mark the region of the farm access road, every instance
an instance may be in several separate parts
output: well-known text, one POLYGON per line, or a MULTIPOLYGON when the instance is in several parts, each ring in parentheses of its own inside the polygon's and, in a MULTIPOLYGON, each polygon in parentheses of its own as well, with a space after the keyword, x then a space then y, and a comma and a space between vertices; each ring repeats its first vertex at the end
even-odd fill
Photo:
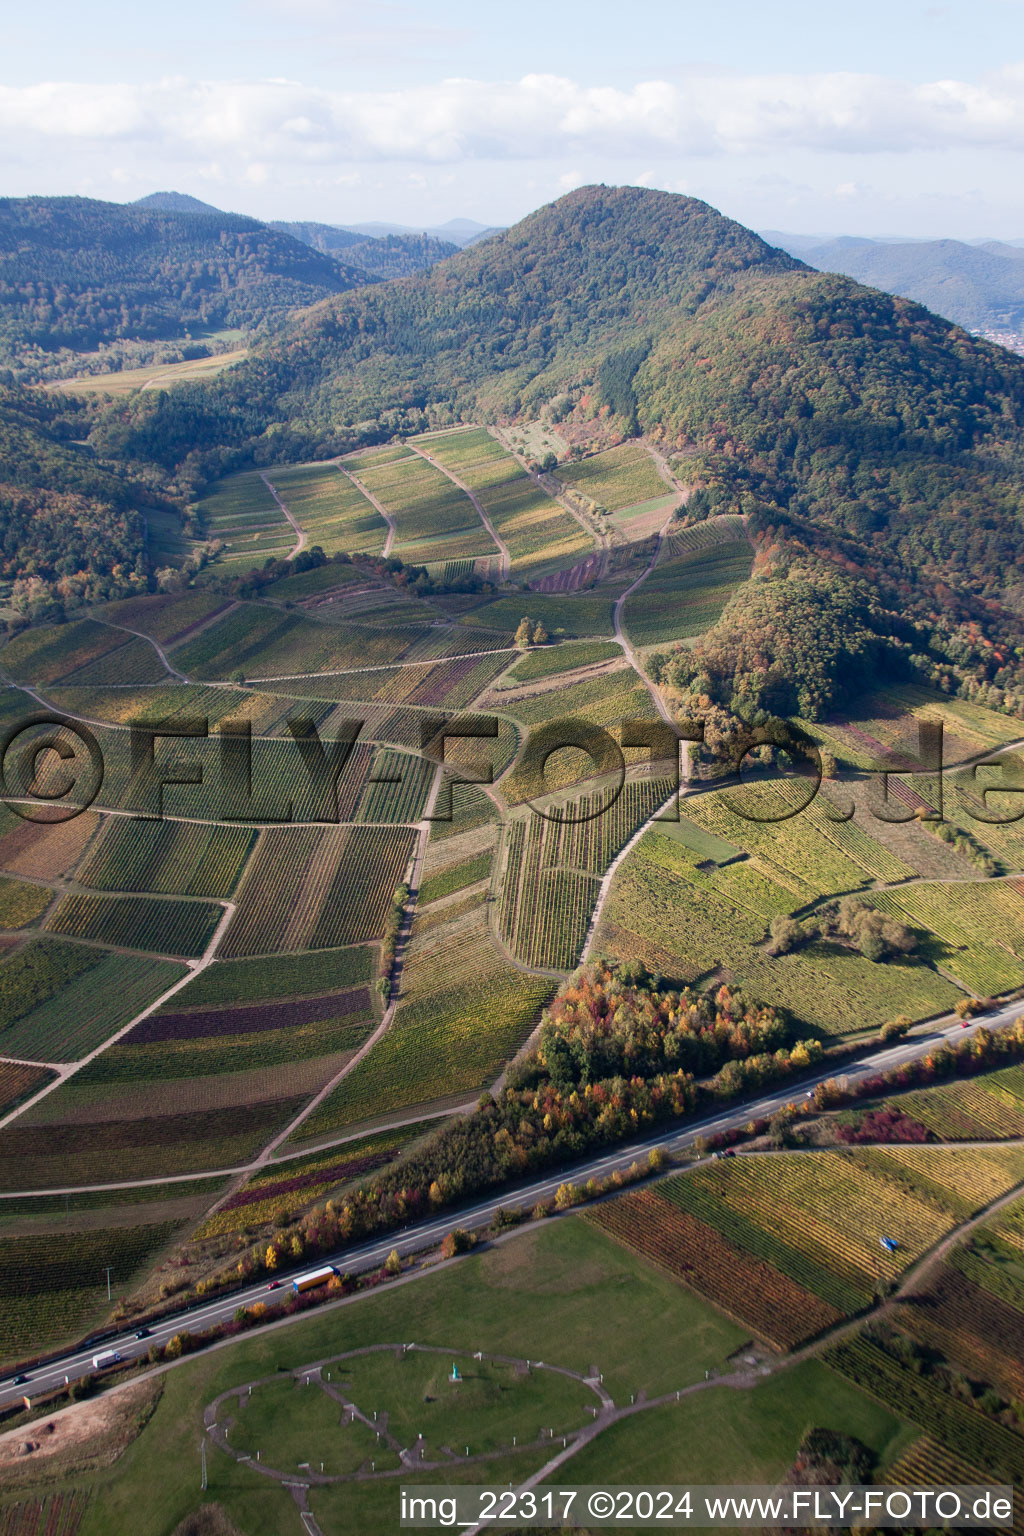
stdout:
MULTIPOLYGON (((383 1238, 344 1248, 317 1261, 317 1267, 332 1264, 353 1275, 380 1268, 393 1248, 403 1256, 434 1246, 456 1225, 472 1230, 488 1226, 498 1208, 512 1204, 528 1207, 551 1199, 566 1178, 578 1183, 625 1168, 657 1146, 678 1152, 689 1148, 697 1138, 743 1126, 749 1119, 769 1116, 797 1097, 809 1095, 817 1084, 837 1074, 833 1064, 796 1084, 786 1083, 753 1100, 745 1100, 673 1130, 670 1123, 651 1134, 519 1187, 505 1188, 475 1205, 391 1233, 383 1238)), ((178 1331, 201 1331, 232 1318, 238 1308, 272 1300, 277 1290, 289 1286, 289 1273, 282 1273, 270 1286, 265 1278, 207 1303, 182 1309, 153 1323, 145 1340, 134 1339, 135 1323, 85 1349, 75 1348, 28 1371, 28 1383, 16 1386, 10 1378, 0 1383, 0 1405, 53 1391, 65 1383, 93 1373, 92 1357, 99 1349, 119 1351, 125 1361, 145 1357, 152 1342, 162 1346, 178 1331)), ((853 1062, 840 1073, 850 1082, 897 1067, 925 1054, 949 1040, 967 1037, 981 1027, 997 1029, 1011 1025, 1021 1012, 1021 1002, 1011 1003, 963 1028, 955 1016, 946 1016, 923 1033, 913 1035, 853 1062)), ((310 1262, 294 1272, 308 1272, 310 1262)), ((62 1239, 54 1238, 55 1253, 62 1239)))

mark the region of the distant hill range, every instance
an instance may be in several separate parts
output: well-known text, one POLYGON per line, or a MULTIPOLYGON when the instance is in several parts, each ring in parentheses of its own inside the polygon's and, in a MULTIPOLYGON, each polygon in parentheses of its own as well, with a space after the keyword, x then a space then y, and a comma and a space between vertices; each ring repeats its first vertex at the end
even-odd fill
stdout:
POLYGON ((969 330, 1024 350, 1024 242, 981 241, 973 244, 955 240, 909 241, 795 235, 765 230, 762 238, 820 270, 842 273, 883 291, 911 298, 969 330))
POLYGON ((337 226, 313 222, 288 222, 274 221, 270 227, 328 255, 342 255, 346 263, 360 267, 375 278, 382 280, 404 277, 423 270, 456 253, 459 245, 426 233, 391 233, 373 237, 337 226))
POLYGON ((350 289, 416 273, 455 253, 458 245, 426 233, 388 234, 379 238, 315 223, 270 225, 244 215, 223 211, 186 194, 163 190, 127 205, 76 197, 0 198, 0 364, 25 383, 61 377, 79 370, 103 371, 238 345, 241 336, 266 332, 294 311, 350 289))

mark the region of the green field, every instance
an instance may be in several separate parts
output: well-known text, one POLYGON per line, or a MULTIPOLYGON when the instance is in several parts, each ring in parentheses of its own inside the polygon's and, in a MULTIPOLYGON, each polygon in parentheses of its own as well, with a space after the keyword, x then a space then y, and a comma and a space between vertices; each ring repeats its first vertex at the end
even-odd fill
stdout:
MULTIPOLYGON (((149 1425, 121 1458, 115 1476, 101 1474, 78 1482, 92 1496, 80 1536, 107 1536, 131 1529, 133 1536, 161 1536, 201 1501, 179 1470, 196 1460, 195 1441, 204 1406, 225 1390, 290 1370, 355 1349, 409 1340, 441 1349, 539 1359, 585 1374, 596 1366, 616 1403, 695 1387, 681 1402, 628 1417, 567 1463, 562 1477, 624 1484, 637 1478, 718 1481, 779 1481, 807 1428, 820 1423, 859 1437, 883 1458, 909 1438, 899 1417, 813 1361, 739 1391, 704 1386, 705 1372, 730 1370, 729 1358, 748 1338, 743 1330, 575 1217, 536 1228, 446 1271, 216 1352, 188 1362, 165 1377, 164 1394, 149 1425)), ((245 1531, 275 1533, 295 1520, 290 1494, 214 1450, 208 1453, 209 1500, 219 1502, 245 1531)), ((388 1479, 313 1490, 310 1505, 328 1536, 348 1536, 395 1525, 396 1483, 388 1479)), ((314 1398, 299 1402, 298 1394, 320 1389, 287 1386, 281 1373, 275 1401, 251 1399, 265 1447, 275 1443, 275 1426, 294 1462, 317 1459, 313 1437, 323 1431, 314 1398), (301 1445, 281 1413, 310 1432, 301 1445)), ((538 1370, 523 1385, 542 1396, 531 1413, 515 1389, 498 1419, 486 1405, 478 1429, 499 1439, 518 1433, 520 1409, 545 1427, 546 1394, 564 1389, 538 1370)), ((400 1410, 414 1416, 418 1404, 427 1418, 409 1426, 450 1444, 463 1405, 454 1403, 448 1422, 440 1380, 434 1405, 421 1401, 433 1391, 409 1392, 400 1410)), ((388 1408, 405 1369, 421 1374, 433 1357, 450 1370, 450 1357, 383 1355, 373 1385, 388 1408)), ((539 1463, 519 1457, 446 1470, 445 1481, 518 1480, 539 1463)), ((438 1474, 409 1472, 402 1482, 430 1481, 438 1474)), ((335 1455, 353 1441, 334 1436, 335 1455)), ((482 1396, 489 1389, 485 1380, 469 1389, 482 1396)))

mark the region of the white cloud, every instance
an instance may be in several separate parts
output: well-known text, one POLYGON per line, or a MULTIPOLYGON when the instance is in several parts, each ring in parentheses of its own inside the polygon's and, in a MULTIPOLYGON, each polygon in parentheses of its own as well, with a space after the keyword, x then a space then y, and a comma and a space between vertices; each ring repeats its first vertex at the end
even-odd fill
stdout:
POLYGON ((441 164, 478 160, 520 160, 569 155, 636 156, 646 162, 689 156, 763 153, 791 149, 849 154, 959 148, 1024 149, 1024 65, 1014 65, 977 82, 944 80, 921 84, 875 75, 849 73, 691 78, 680 83, 647 81, 626 89, 588 85, 539 73, 508 82, 452 79, 399 91, 332 92, 288 80, 198 82, 175 78, 150 83, 103 86, 56 83, 0 88, 0 129, 26 150, 32 142, 52 154, 56 143, 100 146, 129 145, 201 165, 334 165, 394 161, 441 164))

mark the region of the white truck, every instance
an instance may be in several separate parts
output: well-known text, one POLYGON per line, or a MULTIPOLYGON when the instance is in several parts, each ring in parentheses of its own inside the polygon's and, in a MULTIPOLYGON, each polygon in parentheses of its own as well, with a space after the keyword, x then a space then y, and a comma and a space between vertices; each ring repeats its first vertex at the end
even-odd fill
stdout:
POLYGON ((102 1370, 108 1368, 121 1362, 122 1357, 119 1351, 110 1349, 93 1356, 92 1363, 95 1370, 102 1370))

